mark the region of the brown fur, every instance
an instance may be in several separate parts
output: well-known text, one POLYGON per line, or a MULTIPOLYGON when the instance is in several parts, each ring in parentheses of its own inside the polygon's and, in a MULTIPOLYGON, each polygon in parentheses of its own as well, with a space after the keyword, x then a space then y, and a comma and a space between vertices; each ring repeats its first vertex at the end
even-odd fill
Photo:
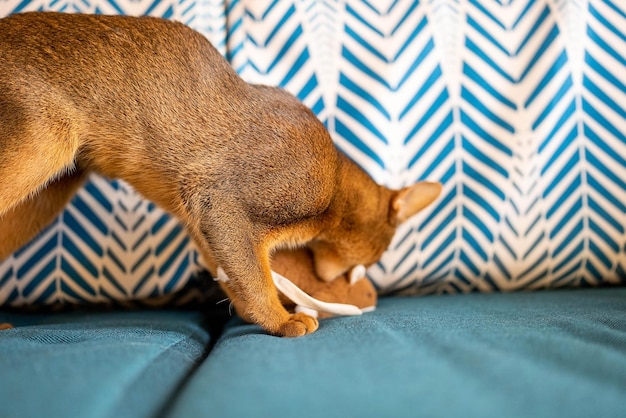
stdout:
POLYGON ((92 171, 108 177, 124 179, 143 195, 180 219, 196 241, 213 274, 220 265, 231 279, 230 290, 242 303, 247 316, 273 335, 298 336, 315 331, 318 321, 305 314, 289 314, 281 304, 270 276, 270 254, 277 248, 311 245, 318 275, 329 281, 356 265, 375 263, 391 239, 396 225, 432 201, 439 193, 439 184, 423 183, 397 193, 377 185, 358 167, 336 150, 326 130, 309 109, 281 89, 246 84, 202 35, 178 23, 147 17, 98 16, 35 12, 0 19, 0 261, 29 239, 63 207, 86 173, 92 171))

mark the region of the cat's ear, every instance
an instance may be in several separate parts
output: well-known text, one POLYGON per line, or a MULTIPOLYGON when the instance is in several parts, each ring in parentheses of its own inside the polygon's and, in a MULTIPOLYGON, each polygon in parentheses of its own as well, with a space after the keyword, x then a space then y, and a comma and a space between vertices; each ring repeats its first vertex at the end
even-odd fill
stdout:
POLYGON ((435 182, 420 182, 395 192, 391 199, 390 206, 389 222, 393 225, 398 225, 405 221, 432 203, 440 194, 442 190, 442 184, 435 182))

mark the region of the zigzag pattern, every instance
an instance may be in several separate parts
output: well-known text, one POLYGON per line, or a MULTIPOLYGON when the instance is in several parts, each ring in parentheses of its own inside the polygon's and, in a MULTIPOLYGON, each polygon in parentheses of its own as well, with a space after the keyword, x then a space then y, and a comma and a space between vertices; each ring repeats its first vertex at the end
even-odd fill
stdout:
MULTIPOLYGON (((378 7, 365 3, 354 2, 346 5, 344 34, 341 51, 337 92, 337 109, 334 120, 336 144, 367 170, 378 181, 396 189, 421 179, 444 180, 445 169, 434 163, 446 146, 444 141, 434 139, 448 136, 452 110, 447 100, 448 96, 438 55, 435 51, 432 28, 428 23, 425 7, 416 2, 378 3, 378 7)), ((415 228, 421 219, 417 218, 400 229, 391 249, 369 273, 382 292, 392 288, 403 288, 415 280, 417 266, 425 263, 424 256, 428 253, 418 246, 431 231, 434 223, 424 224, 420 234, 415 228)))
MULTIPOLYGON (((368 2, 329 0, 278 1, 274 0, 136 0, 91 0, 79 1, 5 0, 0 6, 0 13, 44 9, 98 13, 150 14, 181 20, 207 35, 246 80, 282 86, 296 95, 325 123, 338 146, 380 182, 396 189, 425 178, 445 183, 440 201, 400 229, 389 250, 368 272, 381 292, 436 293, 527 289, 626 282, 626 114, 622 105, 626 98, 625 69, 626 9, 613 0, 545 0, 530 2, 482 2, 475 0, 386 1, 368 2)), ((41 236, 0 266, 0 303, 9 304, 120 300, 162 295, 181 288, 200 269, 197 253, 180 226, 148 202, 141 200, 126 184, 94 178, 65 211, 41 236)), ((198 294, 178 298, 183 301, 198 298, 198 294)))
MULTIPOLYGON (((558 286, 561 281, 578 280, 584 275, 585 265, 589 257, 588 249, 589 241, 589 225, 586 216, 588 202, 585 189, 589 186, 585 178, 584 157, 585 142, 579 124, 577 89, 571 69, 567 64, 569 58, 560 27, 549 19, 545 25, 546 39, 541 46, 544 50, 553 51, 550 55, 538 49, 538 55, 543 52, 540 58, 547 61, 537 70, 530 68, 528 72, 540 72, 535 83, 529 90, 524 106, 533 117, 532 126, 533 132, 541 141, 536 149, 539 173, 541 177, 542 202, 541 226, 547 242, 552 242, 549 248, 545 246, 541 255, 552 262, 544 263, 543 275, 535 274, 533 287, 546 285, 545 278, 551 277, 553 285, 558 286)), ((549 13, 548 7, 544 6, 544 15, 549 13)))
POLYGON ((275 0, 266 4, 262 2, 246 2, 235 0, 227 6, 227 20, 233 22, 229 29, 229 50, 227 57, 237 72, 246 80, 253 83, 260 83, 279 86, 289 91, 297 97, 318 115, 324 110, 324 104, 314 66, 311 60, 311 53, 303 36, 305 13, 290 2, 280 2, 275 0))
MULTIPOLYGON (((546 232, 550 227, 546 215, 546 183, 553 179, 542 170, 544 163, 541 144, 548 132, 541 132, 536 123, 538 112, 550 111, 562 97, 553 89, 566 75, 563 65, 564 45, 560 40, 560 31, 547 5, 538 3, 518 11, 519 16, 514 19, 510 30, 519 32, 518 44, 509 49, 511 58, 518 61, 518 72, 508 77, 518 88, 515 96, 511 98, 516 110, 515 114, 516 144, 511 162, 514 168, 511 172, 511 185, 501 223, 493 257, 494 262, 487 273, 494 278, 496 287, 505 290, 544 286, 549 265, 556 263, 549 255, 552 237, 546 232), (543 105, 529 106, 535 100, 542 101, 543 105)), ((547 120, 554 121, 554 116, 548 116, 547 120)))
POLYGON ((596 284, 604 282, 626 283, 626 237, 624 220, 626 212, 626 136, 624 128, 626 124, 626 113, 622 104, 626 98, 626 86, 621 75, 626 71, 626 60, 622 52, 626 47, 626 37, 623 29, 626 22, 626 7, 622 4, 621 9, 611 1, 590 1, 588 7, 589 20, 586 28, 587 46, 584 52, 584 65, 579 108, 582 113, 581 130, 585 140, 584 158, 587 162, 585 176, 589 186, 587 195, 589 239, 588 250, 591 255, 584 266, 585 274, 582 278, 583 284, 596 284), (609 254, 617 255, 610 258, 609 254))
POLYGON ((177 20, 201 32, 224 54, 226 46, 226 26, 224 1, 218 0, 5 0, 0 6, 0 16, 5 16, 10 14, 31 11, 54 11, 72 13, 118 14, 138 16, 148 15, 177 20))
MULTIPOLYGON (((437 291, 478 290, 508 290, 582 284, 598 284, 604 281, 623 281, 623 272, 615 274, 623 262, 623 228, 610 213, 623 218, 623 206, 606 210, 608 201, 592 204, 586 192, 606 201, 607 195, 597 181, 590 183, 586 168, 605 164, 607 158, 590 154, 580 115, 574 109, 586 106, 585 91, 577 99, 572 68, 583 68, 574 58, 583 56, 577 49, 581 39, 567 39, 560 31, 576 34, 584 33, 584 20, 582 27, 577 13, 557 16, 567 8, 539 3, 526 4, 521 7, 492 5, 491 9, 477 3, 465 7, 465 54, 462 65, 460 113, 461 132, 474 131, 473 137, 462 134, 463 161, 464 217, 448 218, 464 221, 459 260, 452 264, 458 267, 453 276, 442 281, 440 276, 433 286, 437 291), (608 218, 612 224, 596 224, 603 217, 608 218), (491 195, 498 196, 491 204, 486 199, 491 195), (472 214, 475 209, 484 211, 479 217, 472 214), (560 25, 554 20, 560 16, 560 25)), ((618 181, 612 191, 624 194, 624 182, 618 181)), ((429 292, 426 275, 419 291, 429 292)), ((615 183, 617 179, 604 177, 603 184, 615 183)), ((616 168, 624 172, 623 158, 616 168)), ((619 141, 611 141, 611 147, 620 147, 619 141)), ((619 94, 619 89, 609 91, 619 94)), ((445 246, 455 243, 452 239, 445 246)))
POLYGON ((181 288, 187 279, 197 273, 198 267, 195 261, 195 249, 191 244, 181 225, 150 203, 142 199, 125 183, 117 181, 112 184, 125 197, 117 202, 110 216, 112 231, 103 239, 106 250, 102 257, 100 285, 100 293, 109 300, 145 299, 175 292, 181 288))

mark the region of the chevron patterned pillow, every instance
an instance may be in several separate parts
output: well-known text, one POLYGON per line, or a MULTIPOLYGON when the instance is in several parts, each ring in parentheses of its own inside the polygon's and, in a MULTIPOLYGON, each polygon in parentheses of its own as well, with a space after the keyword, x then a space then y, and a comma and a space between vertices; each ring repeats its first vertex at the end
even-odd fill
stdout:
MULTIPOLYGON (((93 13, 153 14, 183 21, 207 35, 246 80, 282 86, 299 97, 326 125, 338 146, 385 186, 401 187, 421 179, 442 181, 445 189, 439 201, 400 230, 380 262, 368 271, 379 291, 416 294, 551 288, 626 283, 626 126, 624 70, 626 10, 622 4, 611 0, 510 2, 404 1, 217 1, 158 0, 145 2, 98 0, 75 3, 35 0, 0 3, 0 15, 27 10, 52 8, 93 13)), ((201 270, 197 253, 179 224, 150 203, 141 199, 125 183, 93 177, 56 221, 34 241, 0 265, 0 304, 18 305, 139 299, 175 293, 201 270)), ((197 297, 188 295, 173 297, 180 303, 197 297)))

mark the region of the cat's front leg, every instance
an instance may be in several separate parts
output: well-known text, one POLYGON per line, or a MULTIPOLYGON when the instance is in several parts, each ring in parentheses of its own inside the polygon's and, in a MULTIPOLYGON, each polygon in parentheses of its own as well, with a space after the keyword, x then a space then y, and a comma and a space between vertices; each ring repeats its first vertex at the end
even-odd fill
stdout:
POLYGON ((264 242, 264 234, 259 228, 249 223, 244 216, 237 216, 236 211, 230 210, 226 215, 218 216, 215 210, 203 219, 196 238, 201 251, 211 258, 211 265, 221 267, 229 278, 227 292, 235 304, 238 314, 245 320, 259 325, 268 332, 274 335, 286 337, 298 337, 314 332, 319 326, 317 319, 303 313, 290 314, 281 303, 271 275, 269 245, 264 242))

